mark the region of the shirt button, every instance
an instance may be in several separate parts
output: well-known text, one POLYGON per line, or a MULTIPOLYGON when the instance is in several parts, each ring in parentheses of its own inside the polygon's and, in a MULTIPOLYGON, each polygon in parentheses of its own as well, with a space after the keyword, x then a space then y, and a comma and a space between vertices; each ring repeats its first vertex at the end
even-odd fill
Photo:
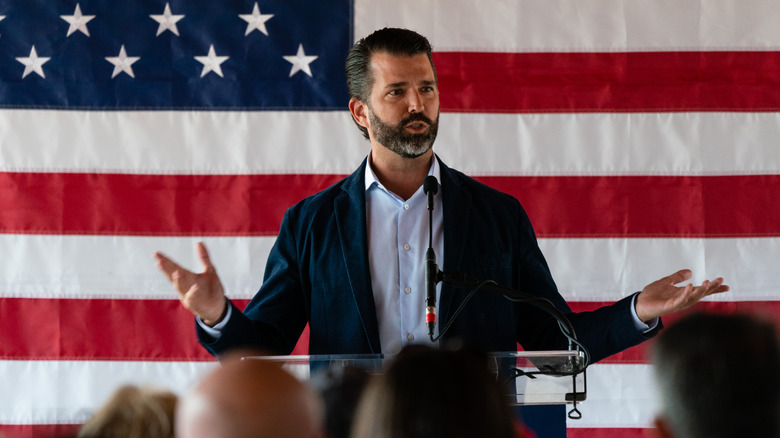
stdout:
POLYGON ((404 244, 403 246, 404 250, 409 251, 411 247, 410 246, 409 244, 404 244))
POLYGON ((403 210, 409 210, 410 206, 407 204, 405 204, 403 208, 405 209, 403 210))
POLYGON ((404 290, 404 291, 406 294, 410 294, 411 293, 411 289, 410 287, 406 287, 404 290))
POLYGON ((407 339, 410 341, 413 341, 414 339, 414 334, 411 334, 411 333, 407 335, 407 339))

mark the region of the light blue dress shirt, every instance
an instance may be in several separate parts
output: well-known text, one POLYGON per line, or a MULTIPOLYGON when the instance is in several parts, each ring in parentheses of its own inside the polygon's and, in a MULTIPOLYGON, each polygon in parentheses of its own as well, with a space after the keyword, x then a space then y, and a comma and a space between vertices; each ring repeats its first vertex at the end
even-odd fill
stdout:
MULTIPOLYGON (((427 207, 427 197, 421 186, 408 200, 404 200, 384 187, 377 179, 370 165, 371 156, 366 167, 365 178, 369 265, 379 330, 380 343, 384 354, 395 354, 405 345, 412 343, 431 343, 426 323, 425 286, 425 256, 429 241, 429 213, 427 207)), ((433 248, 437 257, 437 263, 441 269, 444 250, 442 221, 443 214, 440 188, 434 198, 433 221, 433 248)), ((434 157, 429 173, 440 180, 440 172, 438 162, 434 157)), ((437 305, 439 301, 441 284, 437 288, 437 305)))

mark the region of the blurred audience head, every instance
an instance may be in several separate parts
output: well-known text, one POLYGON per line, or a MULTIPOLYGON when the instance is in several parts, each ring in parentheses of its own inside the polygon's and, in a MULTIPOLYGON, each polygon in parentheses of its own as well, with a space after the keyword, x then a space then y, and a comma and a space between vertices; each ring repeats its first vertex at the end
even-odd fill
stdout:
POLYGON ((445 438, 476 437, 511 438, 515 436, 514 421, 506 396, 499 387, 494 374, 489 371, 487 356, 470 350, 442 350, 420 345, 405 346, 383 374, 375 378, 366 389, 357 411, 352 433, 352 438, 445 438))
POLYGON ((322 408, 318 396, 303 383, 282 368, 279 364, 259 359, 244 359, 234 356, 222 360, 222 365, 208 375, 190 392, 182 397, 177 413, 176 438, 319 438, 323 436, 322 425, 322 408))
POLYGON ((655 420, 655 433, 661 437, 691 438, 746 437, 780 437, 780 344, 776 327, 772 323, 747 315, 736 315, 697 313, 684 317, 661 334, 654 345, 653 352, 655 376, 662 407, 655 420))
POLYGON ((361 396, 370 379, 369 373, 361 367, 345 365, 347 366, 323 369, 312 376, 310 384, 321 396, 325 411, 325 430, 327 438, 349 438, 354 415, 361 396))
POLYGON ((79 430, 78 438, 101 437, 134 438, 168 438, 174 436, 174 414, 177 402, 177 396, 169 391, 134 386, 129 385, 118 388, 109 399, 79 430))

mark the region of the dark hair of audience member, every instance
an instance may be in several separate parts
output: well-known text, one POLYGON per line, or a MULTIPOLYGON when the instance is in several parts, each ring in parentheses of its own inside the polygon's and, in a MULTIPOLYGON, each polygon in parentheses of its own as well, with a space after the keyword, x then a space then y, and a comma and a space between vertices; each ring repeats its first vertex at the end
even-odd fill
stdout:
POLYGON ((653 347, 654 370, 661 403, 661 411, 655 421, 661 436, 673 436, 677 438, 760 437, 780 437, 780 343, 776 327, 767 320, 744 314, 695 313, 683 318, 662 332, 653 347), (668 433, 662 433, 668 427, 668 433))
POLYGON ((174 414, 177 402, 177 396, 170 391, 126 385, 117 389, 106 403, 80 428, 77 436, 81 438, 98 437, 133 438, 168 438, 174 436, 174 414))
POLYGON ((442 350, 420 345, 404 347, 384 373, 373 380, 366 389, 357 411, 351 438, 455 438, 476 437, 511 438, 515 436, 514 421, 506 396, 499 387, 494 374, 489 371, 486 356, 470 350, 442 350))
POLYGON ((361 367, 347 365, 342 367, 330 368, 319 371, 314 374, 310 381, 311 386, 319 393, 323 401, 325 422, 325 431, 328 438, 349 438, 353 419, 361 396, 370 379, 370 374, 361 367))

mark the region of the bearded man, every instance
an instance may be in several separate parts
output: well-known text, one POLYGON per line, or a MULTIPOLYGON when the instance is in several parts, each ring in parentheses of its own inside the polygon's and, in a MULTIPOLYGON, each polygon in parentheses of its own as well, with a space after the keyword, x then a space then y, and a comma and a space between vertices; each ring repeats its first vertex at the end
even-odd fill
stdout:
MULTIPOLYGON (((307 323, 310 327, 309 354, 394 354, 408 343, 432 343, 426 326, 424 256, 430 242, 444 269, 499 283, 549 300, 571 320, 580 342, 589 349, 591 363, 648 339, 661 328, 660 316, 690 306, 709 294, 729 290, 721 278, 695 285, 675 286, 691 277, 691 271, 681 270, 609 306, 590 312, 574 313, 559 294, 528 217, 517 199, 491 188, 445 165, 432 151, 439 123, 439 88, 429 42, 424 36, 405 29, 381 29, 357 42, 348 54, 346 65, 351 114, 372 148, 355 173, 321 192, 301 201, 286 212, 275 244, 270 253, 262 285, 243 313, 229 301, 203 244, 197 249, 205 270, 202 274, 188 271, 158 252, 158 265, 178 290, 183 305, 196 315, 199 341, 215 356, 235 348, 251 348, 289 355, 307 323), (439 181, 434 199, 433 232, 429 243, 428 210, 422 182, 431 174, 439 181)), ((476 293, 454 318, 469 292, 439 283, 436 290, 440 328, 452 323, 442 339, 457 339, 489 351, 514 351, 519 343, 527 350, 565 350, 568 344, 553 317, 535 307, 510 301, 500 294, 476 293)))

